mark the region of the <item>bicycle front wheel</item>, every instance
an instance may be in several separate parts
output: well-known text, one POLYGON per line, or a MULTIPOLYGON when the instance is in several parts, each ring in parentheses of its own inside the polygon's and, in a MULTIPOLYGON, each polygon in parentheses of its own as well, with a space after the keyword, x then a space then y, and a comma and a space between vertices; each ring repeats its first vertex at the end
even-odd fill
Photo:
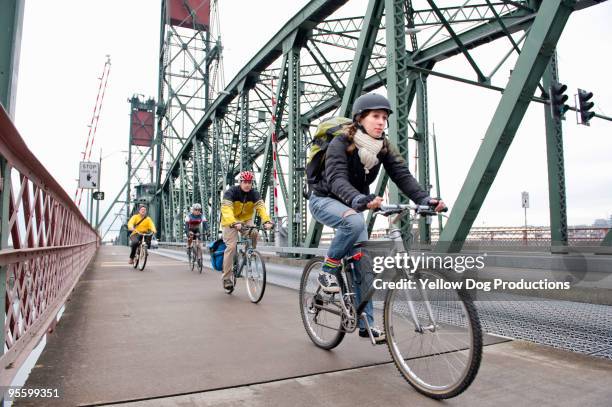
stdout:
POLYGON ((189 250, 189 266, 191 271, 193 271, 195 267, 196 261, 196 255, 195 251, 193 247, 190 247, 189 250))
POLYGON ((315 345, 323 349, 330 350, 340 344, 344 337, 345 333, 342 329, 342 312, 337 294, 332 295, 324 293, 320 288, 318 280, 319 272, 322 270, 323 260, 319 258, 314 258, 306 265, 302 274, 300 286, 299 299, 300 311, 304 327, 308 335, 315 345))
POLYGON ((203 270, 203 258, 202 249, 201 245, 198 245, 197 250, 197 265, 199 273, 201 274, 203 270))
MULTIPOLYGON (((387 292, 384 313, 384 324, 388 348, 395 364, 402 375, 418 392, 435 399, 445 399, 457 396, 468 388, 476 376, 482 358, 482 333, 479 319, 471 298, 465 291, 445 288, 435 289, 423 288, 421 282, 426 281, 439 287, 441 282, 449 282, 440 273, 424 270, 414 275, 415 286, 392 289, 387 292)), ((407 275, 399 272, 393 282, 408 282, 407 275)))
POLYGON ((248 258, 246 266, 246 286, 248 295, 252 303, 258 303, 263 297, 266 286, 266 271, 265 264, 261 256, 257 251, 253 251, 248 258))
POLYGON ((138 268, 142 271, 144 270, 147 261, 148 255, 148 251, 145 244, 144 246, 141 246, 139 264, 138 268))

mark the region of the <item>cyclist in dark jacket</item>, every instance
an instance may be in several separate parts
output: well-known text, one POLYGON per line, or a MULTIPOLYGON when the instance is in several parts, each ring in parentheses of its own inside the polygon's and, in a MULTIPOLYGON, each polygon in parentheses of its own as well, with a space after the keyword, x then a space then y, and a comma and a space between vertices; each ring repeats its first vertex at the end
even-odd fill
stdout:
MULTIPOLYGON (((367 241, 367 228, 361 211, 379 208, 382 203, 382 198, 370 193, 369 187, 376 179, 382 165, 390 178, 404 194, 416 203, 422 205, 436 205, 435 210, 440 211, 445 208, 444 202, 432 198, 422 188, 410 172, 407 165, 396 150, 390 143, 384 133, 388 117, 392 112, 388 99, 382 95, 371 93, 359 97, 354 103, 352 111, 353 122, 344 135, 338 136, 332 140, 326 150, 324 174, 321 181, 312 186, 312 194, 309 200, 309 206, 312 216, 321 223, 336 229, 336 234, 328 250, 322 271, 319 276, 319 283, 323 291, 330 293, 339 293, 339 286, 335 275, 343 257, 349 255, 355 243, 367 241)), ((373 309, 371 301, 365 309, 370 326, 373 326, 373 309)), ((380 330, 373 328, 372 333, 378 343, 385 341, 384 334, 380 330)), ((359 324, 359 336, 370 337, 361 318, 359 324)), ((366 282, 357 261, 355 281, 366 282)), ((361 287, 356 283, 355 291, 357 304, 361 301, 361 287)))

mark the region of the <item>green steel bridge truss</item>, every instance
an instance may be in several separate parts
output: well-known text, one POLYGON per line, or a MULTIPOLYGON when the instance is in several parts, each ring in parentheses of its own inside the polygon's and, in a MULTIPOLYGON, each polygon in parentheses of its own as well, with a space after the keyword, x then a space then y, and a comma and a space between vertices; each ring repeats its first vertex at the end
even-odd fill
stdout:
MULTIPOLYGON (((182 241, 182 220, 191 203, 201 202, 208 217, 211 236, 219 229, 221 195, 240 170, 255 170, 257 186, 273 214, 276 205, 285 216, 289 247, 317 247, 322 227, 309 217, 302 194, 307 148, 312 128, 324 117, 348 114, 355 98, 366 91, 385 90, 396 113, 390 117, 388 134, 408 162, 408 139, 415 140, 418 152, 418 179, 425 188, 430 188, 427 80, 431 76, 445 78, 500 92, 502 96, 440 238, 438 248, 447 252, 460 249, 494 180, 529 104, 533 102, 549 105, 549 84, 558 80, 555 47, 572 12, 601 3, 597 1, 548 0, 510 1, 482 0, 441 1, 429 0, 312 0, 285 24, 214 99, 211 90, 211 65, 221 57, 221 43, 208 37, 206 32, 181 28, 181 32, 162 24, 162 51, 160 55, 160 88, 158 114, 158 132, 153 149, 157 150, 157 199, 161 240, 182 241), (470 67, 470 75, 456 76, 437 69, 438 63, 455 57, 470 67), (502 52, 495 65, 480 60, 475 48, 494 42, 502 52), (169 58, 182 58, 190 61, 182 71, 178 89, 174 84, 176 74, 168 70, 169 58), (496 76, 501 67, 514 62, 510 80, 496 76), (277 184, 273 181, 273 159, 276 153, 277 184), (172 56, 166 51, 176 45, 180 51, 172 56), (278 195, 273 194, 272 185, 278 185, 278 195)), ((553 245, 564 247, 567 243, 567 225, 562 130, 560 121, 545 107, 551 229, 553 245)), ((393 185, 389 185, 389 201, 398 203, 406 200, 393 185)), ((382 173, 373 192, 381 195, 387 187, 387 176, 382 173)), ((430 239, 429 225, 420 223, 420 241, 427 244, 430 239)), ((369 232, 374 224, 369 217, 369 232)))

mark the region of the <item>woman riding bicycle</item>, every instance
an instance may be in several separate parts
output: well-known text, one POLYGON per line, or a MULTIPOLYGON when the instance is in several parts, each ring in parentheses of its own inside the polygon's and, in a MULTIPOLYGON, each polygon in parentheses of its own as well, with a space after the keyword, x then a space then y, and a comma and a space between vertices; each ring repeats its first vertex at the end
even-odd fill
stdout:
MULTIPOLYGON (((129 264, 134 264, 134 259, 138 245, 139 245, 144 234, 149 233, 147 232, 157 233, 153 220, 147 215, 147 208, 143 205, 139 206, 138 213, 132 216, 128 222, 127 226, 129 231, 131 232, 129 239, 130 239, 131 252, 130 253, 129 264)), ((149 249, 151 245, 151 236, 146 236, 145 240, 149 249)))
MULTIPOLYGON (((319 278, 321 289, 327 293, 336 293, 340 291, 335 273, 341 264, 341 260, 354 249, 354 244, 368 240, 367 228, 361 211, 379 208, 382 203, 382 198, 370 193, 369 185, 376 180, 382 163, 390 178, 406 196, 418 204, 436 205, 435 210, 439 212, 445 208, 444 202, 432 198, 424 191, 410 172, 406 163, 390 143, 384 132, 388 117, 392 112, 389 100, 382 95, 370 93, 357 98, 352 109, 352 124, 348 126, 344 134, 334 138, 329 144, 325 153, 325 166, 322 180, 311 186, 312 194, 309 200, 309 207, 312 215, 318 222, 336 229, 336 234, 329 247, 319 278)), ((364 308, 370 327, 374 326, 372 301, 364 308)), ((364 283, 364 273, 356 261, 355 266, 355 281, 364 283)), ((372 327, 372 334, 377 342, 385 342, 384 333, 372 327)), ((359 319, 359 337, 369 337, 363 320, 359 319)), ((361 300, 362 288, 356 283, 355 292, 357 305, 361 300)))

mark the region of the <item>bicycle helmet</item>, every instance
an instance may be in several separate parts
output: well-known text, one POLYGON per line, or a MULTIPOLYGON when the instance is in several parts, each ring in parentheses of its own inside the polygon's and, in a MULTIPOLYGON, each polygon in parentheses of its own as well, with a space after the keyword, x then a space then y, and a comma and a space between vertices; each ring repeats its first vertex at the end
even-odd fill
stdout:
POLYGON ((253 172, 249 171, 242 171, 239 175, 239 181, 250 181, 252 182, 254 178, 254 176, 253 172))
POLYGON ((192 210, 197 210, 201 211, 202 209, 202 208, 201 204, 197 203, 196 203, 192 206, 192 210))
POLYGON ((389 116, 393 113, 389 100, 385 96, 375 93, 368 93, 357 98, 354 103, 352 109, 352 118, 354 122, 357 116, 367 111, 372 110, 386 110, 389 116))

